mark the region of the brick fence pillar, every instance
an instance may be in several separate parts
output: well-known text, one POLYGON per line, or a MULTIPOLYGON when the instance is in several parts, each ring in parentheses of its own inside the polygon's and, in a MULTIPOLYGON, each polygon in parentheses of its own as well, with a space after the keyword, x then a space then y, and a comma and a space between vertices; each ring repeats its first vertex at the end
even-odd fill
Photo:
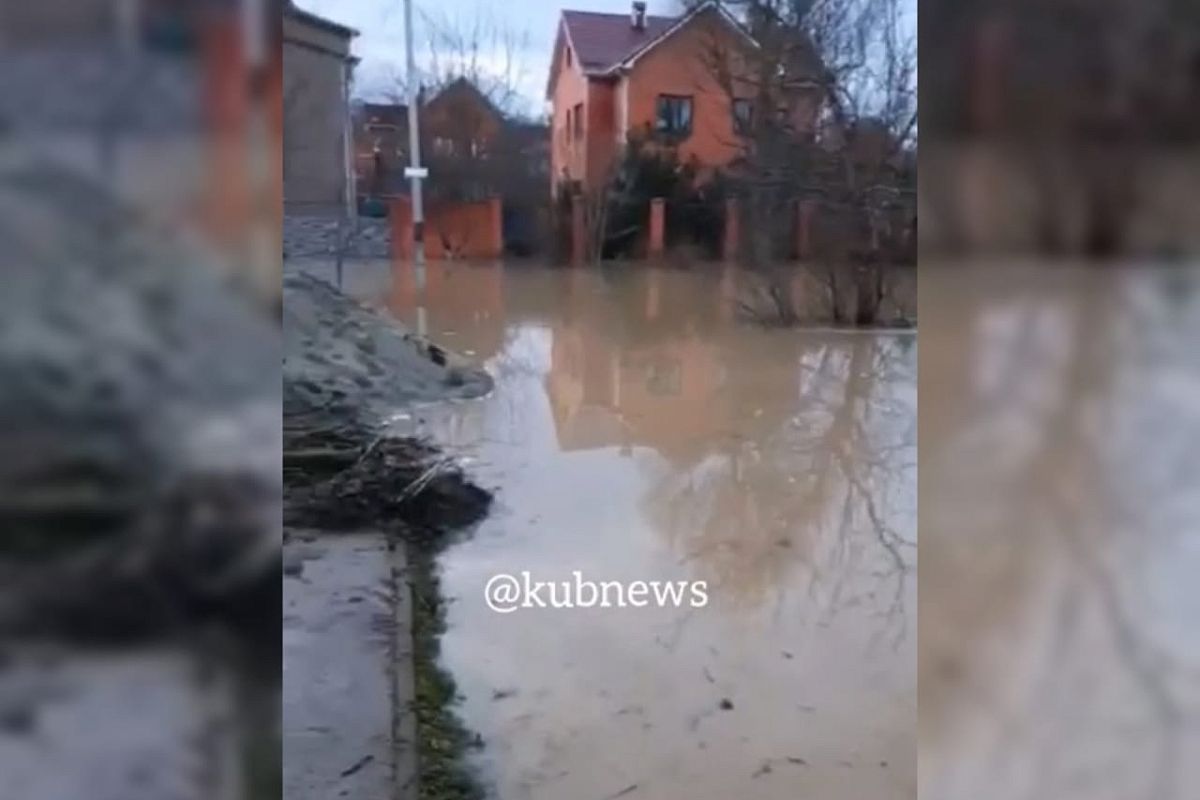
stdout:
POLYGON ((411 261, 413 256, 412 250, 413 238, 413 215, 410 197, 401 196, 391 199, 389 211, 392 241, 391 248, 393 261, 411 261))
POLYGON ((490 240, 490 255, 494 258, 502 257, 504 250, 502 201, 500 197, 494 197, 489 200, 490 240))
POLYGON ((584 198, 577 194, 572 196, 571 207, 571 263, 575 266, 582 266, 586 259, 586 231, 584 213, 584 198))
POLYGON ((724 260, 735 261, 739 248, 740 226, 738 199, 730 198, 726 200, 724 233, 722 247, 724 260))
POLYGON ((652 259, 661 256, 664 250, 665 199, 661 198, 652 198, 650 208, 648 254, 652 259))

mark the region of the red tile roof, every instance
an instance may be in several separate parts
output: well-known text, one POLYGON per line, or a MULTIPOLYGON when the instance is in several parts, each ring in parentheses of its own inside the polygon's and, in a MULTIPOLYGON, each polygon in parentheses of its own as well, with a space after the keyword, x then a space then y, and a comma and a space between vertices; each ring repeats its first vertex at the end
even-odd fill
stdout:
POLYGON ((604 71, 629 58, 654 41, 679 21, 681 17, 645 16, 645 30, 637 30, 633 28, 629 14, 598 13, 566 10, 562 13, 569 40, 573 45, 576 57, 585 70, 604 71))

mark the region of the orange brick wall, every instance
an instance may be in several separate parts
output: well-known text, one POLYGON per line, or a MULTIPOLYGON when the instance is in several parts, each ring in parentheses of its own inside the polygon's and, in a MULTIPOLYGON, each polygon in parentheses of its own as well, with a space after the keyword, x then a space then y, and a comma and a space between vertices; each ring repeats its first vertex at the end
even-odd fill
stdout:
POLYGON ((587 161, 585 167, 586 182, 588 186, 595 187, 604 185, 608 170, 611 165, 618 146, 616 124, 615 89, 617 85, 616 81, 603 81, 594 79, 589 81, 586 120, 587 120, 586 137, 587 161))
POLYGON ((501 130, 501 120, 492 109, 485 105, 485 101, 473 92, 457 85, 449 88, 428 102, 423 110, 422 131, 429 137, 443 137, 451 140, 460 146, 467 146, 472 139, 486 144, 494 141, 501 130))
POLYGON ((686 160, 694 155, 703 165, 722 166, 740 154, 740 142, 733 129, 731 104, 727 92, 715 79, 709 62, 715 46, 726 48, 737 46, 737 39, 727 28, 707 19, 698 19, 695 23, 664 42, 636 62, 627 79, 629 129, 635 130, 645 126, 653 126, 657 117, 657 100, 660 93, 693 97, 692 134, 679 145, 680 157, 686 160))
MULTIPOLYGON (((586 161, 584 143, 570 138, 567 129, 567 110, 583 102, 586 118, 588 105, 588 82, 572 56, 571 67, 566 66, 566 46, 559 55, 561 68, 553 96, 553 114, 551 122, 552 145, 551 150, 551 189, 557 186, 565 174, 572 180, 583 180, 586 161)), ((585 141, 588 132, 585 128, 585 141)))
MULTIPOLYGON (((502 206, 499 197, 483 202, 436 205, 427 209, 424 239, 426 257, 432 260, 451 258, 484 259, 499 258, 503 253, 502 206)), ((412 222, 411 201, 407 196, 393 199, 391 210, 393 256, 402 260, 411 260, 412 222)))
MULTIPOLYGON (((736 75, 745 68, 746 41, 714 16, 701 17, 636 60, 628 74, 619 78, 586 78, 575 60, 567 65, 565 40, 558 64, 559 72, 552 100, 552 186, 556 186, 565 176, 593 188, 602 181, 629 133, 656 124, 658 96, 665 94, 693 97, 692 134, 678 145, 681 159, 696 158, 703 166, 722 167, 741 154, 744 142, 735 134, 729 91, 716 80, 711 62, 718 51, 730 60, 730 67, 736 75), (583 145, 567 136, 567 110, 583 102, 586 122, 583 145)), ((800 130, 815 125, 816 104, 795 101, 793 124, 800 130)), ((755 93, 747 85, 734 90, 734 94, 752 99, 755 93)))

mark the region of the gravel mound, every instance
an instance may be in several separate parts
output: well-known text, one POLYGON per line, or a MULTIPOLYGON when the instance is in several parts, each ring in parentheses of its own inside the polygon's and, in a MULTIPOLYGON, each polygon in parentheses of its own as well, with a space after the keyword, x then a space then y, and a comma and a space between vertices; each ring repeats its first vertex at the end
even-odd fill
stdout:
POLYGON ((283 325, 284 330, 283 401, 285 421, 313 415, 323 418, 324 424, 339 420, 374 427, 400 408, 417 403, 480 397, 492 391, 492 377, 457 356, 425 341, 380 314, 363 307, 327 283, 306 273, 285 275, 283 325))

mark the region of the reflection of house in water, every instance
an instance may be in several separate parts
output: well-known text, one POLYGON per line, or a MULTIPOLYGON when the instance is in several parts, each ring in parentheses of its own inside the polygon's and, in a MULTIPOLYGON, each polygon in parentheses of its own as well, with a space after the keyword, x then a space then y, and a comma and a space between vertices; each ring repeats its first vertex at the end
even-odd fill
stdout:
POLYGON ((870 414, 880 409, 876 377, 888 345, 866 337, 827 337, 749 327, 707 312, 704 297, 712 295, 714 281, 665 273, 654 302, 651 282, 624 278, 618 286, 591 287, 567 318, 554 324, 546 389, 559 449, 566 451, 651 449, 660 458, 637 459, 652 477, 639 501, 646 519, 671 551, 720 591, 722 602, 756 608, 803 575, 829 592, 826 611, 834 607, 839 590, 904 592, 903 578, 881 554, 871 514, 889 513, 885 489, 891 465, 886 456, 870 449, 887 422, 870 414))
POLYGON ((732 397, 725 390, 727 368, 719 335, 719 300, 713 282, 671 271, 651 270, 633 280, 582 288, 565 319, 555 323, 549 375, 546 381, 560 447, 569 450, 618 445, 652 447, 673 462, 691 462, 703 457, 733 417, 732 397))
POLYGON ((746 413, 761 413, 755 422, 764 427, 777 426, 791 409, 795 382, 794 354, 762 352, 752 363, 731 354, 738 352, 737 340, 747 332, 722 314, 726 305, 718 285, 719 278, 666 270, 651 270, 611 283, 585 281, 574 291, 563 319, 554 323, 550 370, 546 382, 560 447, 570 450, 619 445, 651 447, 678 466, 693 464, 712 453, 715 442, 726 442, 734 427, 743 427, 746 413), (731 374, 745 371, 744 380, 730 380, 731 374))
POLYGON ((655 341, 622 340, 581 324, 555 327, 547 386, 560 447, 566 451, 616 445, 653 447, 671 460, 689 460, 703 454, 729 418, 728 398, 721 391, 725 376, 716 346, 692 334, 655 341))
POLYGON ((473 350, 476 360, 483 361, 499 353, 504 343, 506 327, 504 277, 502 264, 452 265, 442 262, 430 262, 426 267, 426 286, 422 302, 418 304, 418 294, 411 264, 399 261, 392 264, 393 279, 384 303, 395 316, 411 325, 419 304, 427 309, 431 332, 452 331, 458 339, 453 346, 460 350, 473 350))

